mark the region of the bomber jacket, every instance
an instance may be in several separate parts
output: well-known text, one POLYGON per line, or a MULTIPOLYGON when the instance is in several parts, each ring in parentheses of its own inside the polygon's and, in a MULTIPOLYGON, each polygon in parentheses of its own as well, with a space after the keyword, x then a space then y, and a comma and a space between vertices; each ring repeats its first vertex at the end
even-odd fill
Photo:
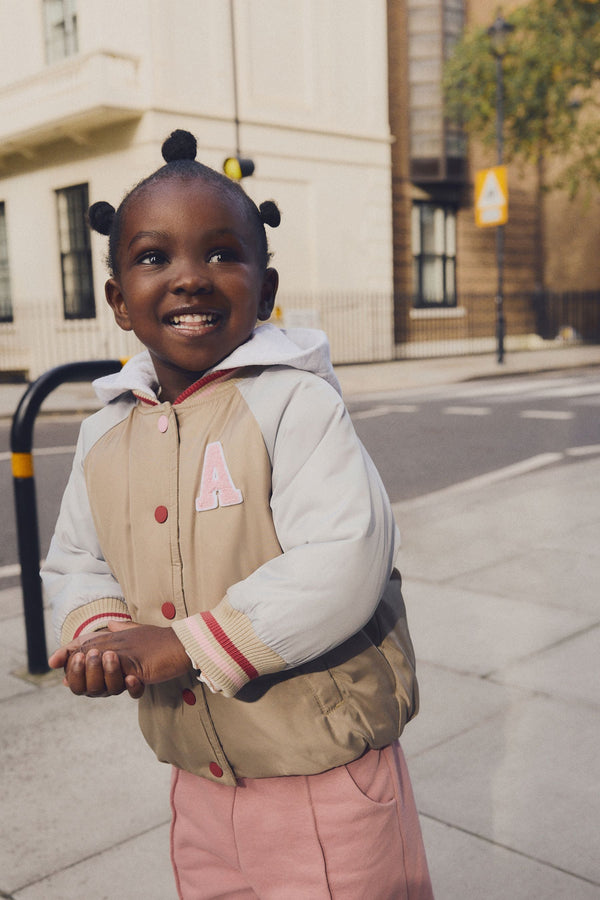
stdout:
POLYGON ((171 403, 162 401, 149 353, 133 357, 119 373, 94 382, 105 407, 82 423, 73 468, 42 575, 61 644, 120 619, 174 628, 198 672, 147 688, 139 703, 140 726, 159 759, 212 780, 234 785, 237 778, 316 773, 353 760, 370 747, 382 747, 398 737, 418 705, 413 653, 395 560, 399 536, 384 487, 373 464, 354 431, 329 360, 324 333, 301 328, 288 332, 263 324, 249 340, 171 403))

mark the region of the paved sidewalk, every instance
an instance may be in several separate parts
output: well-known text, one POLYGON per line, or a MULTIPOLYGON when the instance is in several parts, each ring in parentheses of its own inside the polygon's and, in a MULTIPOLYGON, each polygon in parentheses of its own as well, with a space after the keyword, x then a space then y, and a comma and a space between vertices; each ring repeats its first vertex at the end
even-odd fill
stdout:
MULTIPOLYGON (((600 458, 592 455, 500 482, 394 505, 403 536, 400 564, 404 575, 407 606, 418 659, 423 708, 403 738, 422 822, 437 900, 559 900, 589 900, 600 897, 600 858, 596 849, 600 811, 600 707, 597 662, 600 657, 600 458)), ((135 900, 176 900, 168 856, 168 767, 157 763, 138 732, 134 702, 125 697, 97 700, 72 697, 56 674, 27 680, 20 589, 0 590, 0 895, 18 900, 135 900)), ((434 361, 340 368, 347 397, 486 376, 487 359, 450 360, 446 368, 434 361)), ((600 348, 571 348, 536 370, 600 364, 600 348)), ((506 372, 528 364, 524 354, 516 354, 506 372)), ((71 397, 52 411, 80 409, 71 397)))
POLYGON ((422 704, 421 714, 408 726, 403 741, 415 789, 437 900, 589 900, 600 897, 600 855, 597 848, 600 811, 600 700, 598 692, 598 662, 600 655, 600 456, 559 465, 481 488, 450 492, 394 505, 404 544, 400 560, 410 624, 417 655, 422 704))
MULTIPOLYGON (((600 345, 584 345, 508 353, 503 364, 498 364, 493 354, 480 354, 462 357, 408 360, 380 363, 335 366, 345 398, 393 392, 400 390, 421 388, 482 378, 519 375, 600 365, 600 345)), ((42 404, 40 414, 87 413, 99 408, 99 404, 89 383, 73 383, 62 385, 53 391, 42 404)), ((0 383, 0 418, 11 418, 28 385, 0 383)))
POLYGON ((407 389, 418 389, 477 379, 524 375, 592 366, 600 366, 600 346, 587 346, 555 347, 545 349, 507 353, 503 363, 499 364, 493 354, 483 354, 460 357, 410 360, 403 360, 386 363, 340 366, 336 368, 345 397, 375 393, 384 393, 407 389))

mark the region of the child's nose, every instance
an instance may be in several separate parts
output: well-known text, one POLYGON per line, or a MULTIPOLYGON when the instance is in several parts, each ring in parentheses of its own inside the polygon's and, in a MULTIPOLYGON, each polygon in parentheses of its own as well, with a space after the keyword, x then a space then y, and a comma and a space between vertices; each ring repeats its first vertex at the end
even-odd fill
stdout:
POLYGON ((191 294, 206 293, 212 291, 212 283, 209 274, 208 267, 193 261, 180 263, 174 270, 170 285, 171 292, 177 294, 191 294))

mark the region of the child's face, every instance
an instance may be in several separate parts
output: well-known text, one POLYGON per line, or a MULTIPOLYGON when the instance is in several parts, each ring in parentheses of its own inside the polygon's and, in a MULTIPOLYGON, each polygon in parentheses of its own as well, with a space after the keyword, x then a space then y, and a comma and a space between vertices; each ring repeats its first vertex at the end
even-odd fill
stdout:
POLYGON ((171 401, 249 338, 257 319, 264 320, 271 314, 277 288, 277 272, 273 269, 264 269, 259 262, 257 237, 235 199, 198 179, 169 178, 150 185, 132 200, 124 215, 118 253, 118 274, 106 283, 107 299, 121 328, 133 331, 150 352, 162 390, 161 397, 171 401))

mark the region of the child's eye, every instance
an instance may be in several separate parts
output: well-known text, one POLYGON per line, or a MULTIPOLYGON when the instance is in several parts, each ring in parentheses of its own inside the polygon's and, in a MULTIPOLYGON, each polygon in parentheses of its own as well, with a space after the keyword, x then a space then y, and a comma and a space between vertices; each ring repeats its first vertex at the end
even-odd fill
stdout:
POLYGON ((231 249, 222 248, 210 252, 208 256, 208 263, 228 263, 237 261, 238 257, 237 253, 231 249))
POLYGON ((162 265, 166 260, 165 255, 159 251, 151 250, 140 255, 137 260, 137 263, 143 265, 162 265))

